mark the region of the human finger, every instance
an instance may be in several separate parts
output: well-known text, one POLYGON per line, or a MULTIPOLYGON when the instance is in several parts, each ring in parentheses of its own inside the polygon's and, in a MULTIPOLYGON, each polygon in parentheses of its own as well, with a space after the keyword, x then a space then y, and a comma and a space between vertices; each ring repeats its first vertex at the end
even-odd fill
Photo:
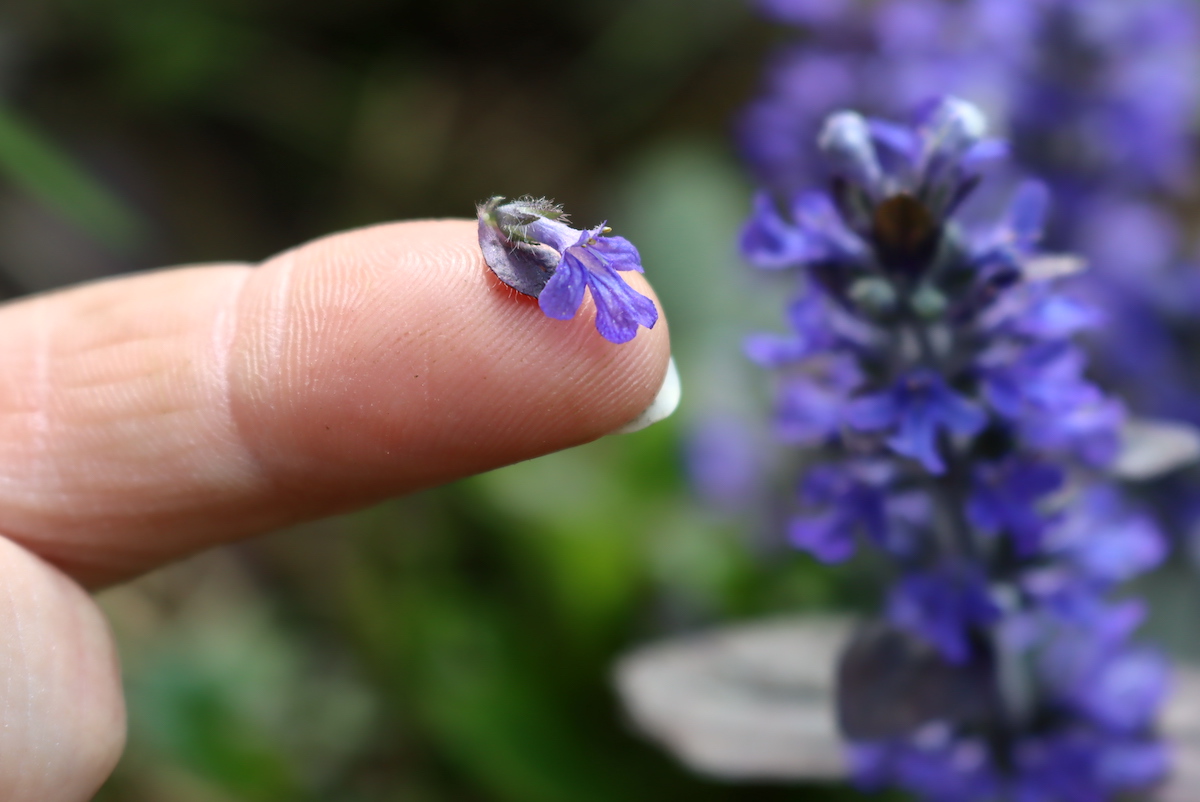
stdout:
MULTIPOLYGON (((186 268, 112 280, 33 298, 0 309, 0 439, 0 530, 91 586, 112 582, 210 545, 257 533, 299 519, 321 516, 591 440, 628 423, 650 404, 663 381, 670 349, 664 321, 620 347, 597 336, 590 303, 571 322, 546 319, 532 299, 514 293, 491 276, 478 252, 474 222, 434 221, 383 225, 320 239, 254 267, 231 265, 186 268)), ((628 274, 641 292, 652 293, 639 276, 628 274)))

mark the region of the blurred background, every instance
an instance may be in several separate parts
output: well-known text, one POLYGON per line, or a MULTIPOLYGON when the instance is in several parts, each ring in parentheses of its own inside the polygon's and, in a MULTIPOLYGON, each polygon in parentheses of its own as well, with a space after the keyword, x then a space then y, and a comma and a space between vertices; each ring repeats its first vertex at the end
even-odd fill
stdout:
MULTIPOLYGON (((783 191, 806 178, 803 148, 820 114, 845 103, 893 113, 925 91, 964 91, 1022 132, 1009 103, 1013 65, 987 61, 1006 78, 955 69, 978 85, 941 87, 951 67, 926 64, 978 45, 956 25, 932 32, 911 9, 966 7, 972 2, 771 1, 789 25, 771 24, 742 0, 528 0, 518 5, 477 0, 6 0, 0 7, 0 294, 11 297, 117 273, 190 262, 256 260, 327 232, 399 218, 473 215, 475 203, 492 195, 550 195, 586 225, 605 220, 638 245, 669 319, 686 393, 680 413, 665 423, 367 510, 206 554, 101 595, 121 645, 131 717, 128 753, 99 798, 104 802, 636 802, 640 800, 860 800, 846 788, 725 785, 696 778, 630 730, 610 687, 614 657, 650 639, 772 613, 872 607, 878 591, 852 569, 829 569, 784 548, 777 537, 786 473, 766 431, 769 383, 741 360, 740 337, 752 328, 776 328, 784 290, 751 275, 737 257, 737 233, 756 179, 783 191), (786 146, 755 140, 755 131, 788 137, 786 146)), ((1138 244, 1125 249, 1167 263, 1188 250, 1183 222, 1147 235, 1161 219, 1190 220, 1190 189, 1175 160, 1162 168, 1174 181, 1136 184, 1150 205, 1108 205, 1138 244)), ((1190 148, 1195 90, 1184 75, 1166 116, 1190 148)), ((1175 309, 1180 322, 1164 334, 1172 375, 1188 373, 1186 310, 1175 309)), ((1195 513, 1177 489, 1147 490, 1168 499, 1186 556, 1195 513)), ((1170 570, 1182 577, 1158 606, 1183 605, 1192 569, 1185 555, 1170 570)), ((1059 165, 1071 146, 1058 146, 1059 163, 1032 147, 1018 152, 1034 168, 1059 165)), ((1163 408, 1200 414, 1185 386, 1163 408)), ((1143 89, 1182 67, 1175 60, 1147 78, 1143 89)))
POLYGON ((763 382, 741 363, 739 335, 756 302, 773 323, 776 300, 755 301, 736 257, 736 233, 751 191, 727 136, 732 115, 755 87, 765 44, 775 34, 738 0, 527 1, 519 6, 470 0, 305 2, 264 0, 8 0, 0 5, 0 288, 9 297, 112 274, 188 262, 262 259, 291 245, 341 229, 400 218, 474 215, 474 204, 494 194, 550 195, 588 225, 604 219, 639 245, 671 322, 688 396, 680 415, 654 428, 191 560, 101 595, 121 645, 131 717, 128 753, 100 797, 104 802, 597 802, 675 799, 850 799, 843 791, 728 787, 694 778, 629 730, 609 685, 613 656, 650 638, 740 616, 833 604, 843 592, 828 572, 765 542, 722 507, 697 502, 683 474, 683 435, 705 415, 753 420, 752 396, 715 390, 732 377, 747 388, 763 382))

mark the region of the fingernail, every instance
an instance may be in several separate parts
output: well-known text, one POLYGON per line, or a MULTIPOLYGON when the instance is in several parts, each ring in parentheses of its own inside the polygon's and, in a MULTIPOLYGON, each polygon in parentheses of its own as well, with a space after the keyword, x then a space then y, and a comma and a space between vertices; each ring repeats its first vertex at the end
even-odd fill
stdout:
POLYGON ((681 397, 681 381, 673 358, 671 356, 662 386, 652 403, 634 420, 613 432, 615 434, 625 434, 639 431, 670 416, 678 407, 681 397))

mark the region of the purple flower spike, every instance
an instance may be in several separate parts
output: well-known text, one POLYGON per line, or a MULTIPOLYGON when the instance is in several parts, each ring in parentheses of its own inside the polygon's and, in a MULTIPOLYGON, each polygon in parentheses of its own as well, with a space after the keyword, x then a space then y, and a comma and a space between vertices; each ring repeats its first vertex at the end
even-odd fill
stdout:
POLYGON ((918 461, 932 474, 942 474, 946 465, 938 449, 938 435, 941 430, 960 435, 976 435, 986 426, 987 416, 979 407, 952 391, 938 374, 925 370, 918 370, 901 379, 892 389, 882 393, 859 397, 850 403, 845 412, 845 420, 851 427, 863 431, 892 431, 887 441, 893 451, 918 461))
MULTIPOLYGON (((843 651, 837 674, 837 717, 859 785, 874 790, 896 785, 924 802, 1109 802, 1150 791, 1166 772, 1166 751, 1155 735, 1154 718, 1165 697, 1167 663, 1160 655, 1131 641, 1147 610, 1140 601, 1113 601, 1118 585, 1161 563, 1167 543, 1151 519, 1126 506, 1117 488, 1096 477, 1125 442, 1124 406, 1087 378, 1085 353, 1072 338, 1101 321, 1091 304, 1112 299, 1071 282, 1079 300, 1066 293, 1060 280, 1081 270, 1082 259, 1037 250, 1046 229, 1049 191, 1037 181, 1020 184, 1002 218, 991 201, 967 202, 985 189, 984 167, 1007 153, 1004 144, 986 138, 982 113, 951 96, 929 104, 911 127, 838 111, 827 119, 818 144, 834 176, 828 195, 796 193, 786 212, 762 195, 742 237, 743 254, 762 268, 789 268, 798 279, 786 336, 760 335, 746 342, 750 359, 779 373, 774 421, 778 440, 804 448, 799 514, 788 522, 789 541, 824 562, 839 563, 866 549, 892 564, 895 580, 886 597, 886 620, 865 625, 843 651)), ((1011 59, 1030 44, 1022 31, 1042 7, 1089 14, 1095 20, 1142 4, 1061 0, 1029 3, 1006 0, 878 0, 873 46, 888 53, 893 78, 858 77, 876 90, 907 81, 928 88, 964 64, 958 57, 923 72, 916 60, 963 24, 984 25, 986 35, 960 45, 1011 59)), ((1125 336, 1147 377, 1156 375, 1155 346, 1125 336)), ((1070 115, 1048 96, 1049 117, 1056 125, 1070 115)), ((776 130, 775 145, 808 125, 776 130)), ((1133 257, 1142 254, 1141 234, 1130 238, 1133 257)), ((1194 296, 1176 291, 1180 310, 1194 296)), ((1061 237, 1061 217, 1047 236, 1061 237)))
POLYGON ((520 199, 508 202, 497 196, 479 207, 479 240, 487 264, 502 281, 519 292, 538 298, 540 307, 548 317, 565 320, 573 318, 584 300, 585 292, 590 292, 596 308, 596 328, 605 339, 618 344, 632 340, 640 327, 653 328, 659 318, 655 303, 629 286, 618 273, 628 271, 643 272, 639 252, 626 238, 608 235, 604 224, 588 231, 569 226, 562 209, 545 200, 520 199))
POLYGON ((1047 547, 1067 558, 1080 573, 1092 582, 1109 585, 1127 581, 1160 565, 1167 555, 1167 541, 1150 518, 1128 507, 1111 487, 1100 485, 1083 492, 1068 517, 1049 534, 1047 547))
POLYGON ((807 192, 796 195, 790 207, 791 221, 784 219, 769 196, 764 193, 756 196, 753 214, 742 230, 741 239, 742 252, 754 265, 766 269, 783 269, 815 264, 840 264, 850 266, 860 265, 869 259, 869 252, 861 238, 848 227, 829 198, 825 194, 807 192))

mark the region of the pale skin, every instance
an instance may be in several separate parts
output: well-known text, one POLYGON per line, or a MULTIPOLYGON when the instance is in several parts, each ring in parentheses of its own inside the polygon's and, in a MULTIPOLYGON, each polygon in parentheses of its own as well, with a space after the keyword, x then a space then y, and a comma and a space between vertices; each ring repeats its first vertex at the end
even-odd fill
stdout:
MULTIPOLYGON (((191 266, 114 279, 0 305, 0 593, 0 798, 8 802, 78 802, 89 799, 112 770, 125 742, 125 716, 118 662, 106 621, 88 593, 193 553, 301 520, 326 516, 595 439, 636 418, 652 401, 667 369, 669 341, 665 319, 624 346, 608 343, 595 331, 590 300, 571 322, 546 319, 532 299, 515 294, 490 275, 478 251, 473 220, 395 223, 332 236, 296 248, 262 263, 191 266)), ((637 291, 655 297, 640 275, 624 273, 637 291)))

